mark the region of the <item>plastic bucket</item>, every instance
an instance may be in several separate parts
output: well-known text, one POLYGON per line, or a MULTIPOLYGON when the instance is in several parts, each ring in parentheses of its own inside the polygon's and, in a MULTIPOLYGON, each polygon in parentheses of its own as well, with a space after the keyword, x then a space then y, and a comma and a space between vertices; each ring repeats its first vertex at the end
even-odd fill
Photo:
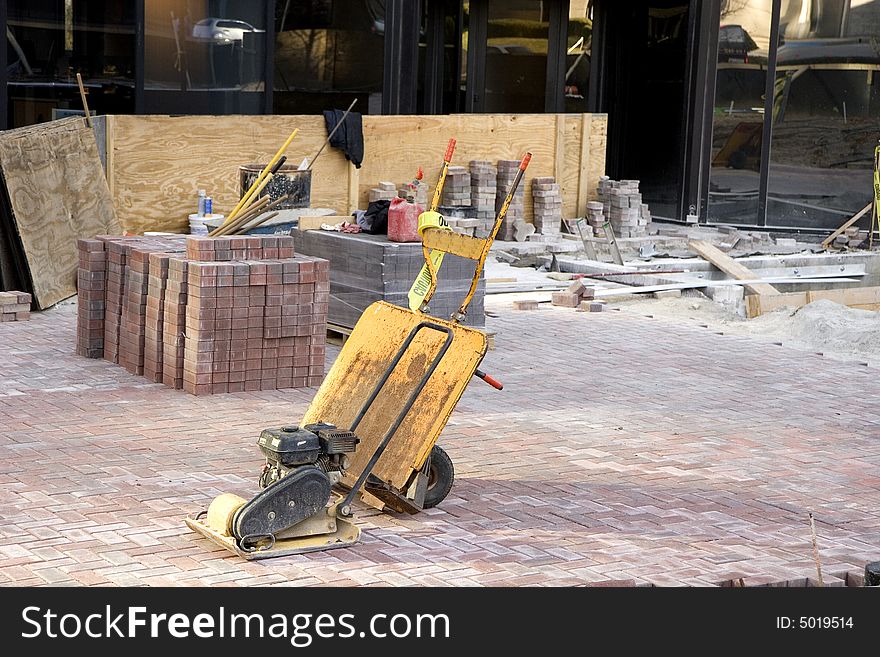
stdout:
MULTIPOLYGON (((288 198, 276 207, 276 209, 290 209, 310 207, 310 197, 311 171, 297 171, 295 164, 284 164, 260 194, 261 197, 268 194, 270 201, 274 201, 286 194, 288 198)), ((243 197, 267 164, 248 164, 239 167, 240 173, 240 197, 243 197)))
POLYGON ((224 215, 220 214, 208 214, 200 217, 198 214, 189 214, 190 234, 205 236, 209 233, 209 228, 206 222, 209 220, 218 220, 223 221, 224 215))

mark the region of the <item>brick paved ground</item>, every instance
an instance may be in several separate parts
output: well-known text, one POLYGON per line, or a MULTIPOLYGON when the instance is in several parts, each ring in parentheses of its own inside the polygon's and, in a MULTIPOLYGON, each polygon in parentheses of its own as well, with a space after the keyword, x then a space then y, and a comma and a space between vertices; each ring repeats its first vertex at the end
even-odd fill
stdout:
POLYGON ((807 512, 815 512, 824 573, 861 571, 866 561, 880 559, 880 423, 876 411, 880 399, 876 371, 740 337, 717 335, 694 324, 677 324, 624 312, 589 314, 550 308, 535 312, 500 311, 490 322, 499 343, 483 366, 507 385, 500 393, 477 381, 467 392, 441 440, 456 462, 458 481, 443 506, 409 518, 358 508, 363 541, 351 548, 260 562, 244 562, 185 529, 183 515, 204 508, 219 491, 254 492, 261 460, 254 442, 260 428, 300 418, 314 390, 245 393, 196 398, 131 375, 107 362, 73 356, 75 308, 68 304, 24 322, 0 324, 0 582, 7 584, 141 585, 288 584, 567 585, 629 578, 639 583, 709 585, 740 576, 753 583, 813 576, 807 512))

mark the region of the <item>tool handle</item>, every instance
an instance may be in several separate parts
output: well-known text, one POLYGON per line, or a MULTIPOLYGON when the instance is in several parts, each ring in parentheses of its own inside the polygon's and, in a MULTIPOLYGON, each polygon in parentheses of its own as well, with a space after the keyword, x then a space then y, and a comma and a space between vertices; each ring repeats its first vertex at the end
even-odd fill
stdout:
POLYGON ((532 155, 530 152, 526 152, 520 164, 519 169, 524 172, 527 168, 530 162, 532 155))
POLYGON ((457 143, 455 138, 450 138, 445 155, 444 156, 444 161, 448 163, 452 161, 453 154, 457 143))
POLYGON ((288 158, 284 154, 272 168, 269 173, 273 175, 276 175, 288 158))
POLYGON ((498 390, 503 390, 503 384, 502 384, 491 376, 481 370, 477 369, 474 374, 476 376, 494 388, 498 390))

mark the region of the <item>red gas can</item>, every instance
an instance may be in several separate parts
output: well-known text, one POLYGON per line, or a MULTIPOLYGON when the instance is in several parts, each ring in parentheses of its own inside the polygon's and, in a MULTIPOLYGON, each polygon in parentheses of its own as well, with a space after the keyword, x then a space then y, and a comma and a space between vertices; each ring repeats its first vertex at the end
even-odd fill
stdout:
POLYGON ((424 211, 421 206, 413 201, 412 197, 405 199, 396 196, 391 202, 388 212, 388 237, 390 241, 399 242, 420 242, 421 238, 418 232, 418 217, 424 211))

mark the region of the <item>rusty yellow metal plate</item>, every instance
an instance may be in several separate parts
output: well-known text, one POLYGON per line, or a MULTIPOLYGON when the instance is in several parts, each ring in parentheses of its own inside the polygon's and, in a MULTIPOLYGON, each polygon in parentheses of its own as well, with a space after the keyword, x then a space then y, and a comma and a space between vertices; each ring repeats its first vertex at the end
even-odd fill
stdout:
POLYGON ((486 245, 486 240, 452 232, 447 230, 432 229, 425 230, 422 234, 423 244, 428 248, 453 254, 473 260, 479 260, 486 245))
MULTIPOLYGON (((413 312, 380 300, 366 309, 346 342, 306 413, 302 423, 327 422, 345 429, 350 428, 358 413, 413 328, 425 320, 450 328, 453 333, 452 343, 373 470, 373 474, 399 489, 404 489, 413 471, 421 468, 487 350, 487 336, 479 330, 413 312)), ((445 341, 447 335, 433 330, 422 330, 418 334, 356 430, 361 440, 347 474, 349 482, 353 482, 361 472, 445 341)))

